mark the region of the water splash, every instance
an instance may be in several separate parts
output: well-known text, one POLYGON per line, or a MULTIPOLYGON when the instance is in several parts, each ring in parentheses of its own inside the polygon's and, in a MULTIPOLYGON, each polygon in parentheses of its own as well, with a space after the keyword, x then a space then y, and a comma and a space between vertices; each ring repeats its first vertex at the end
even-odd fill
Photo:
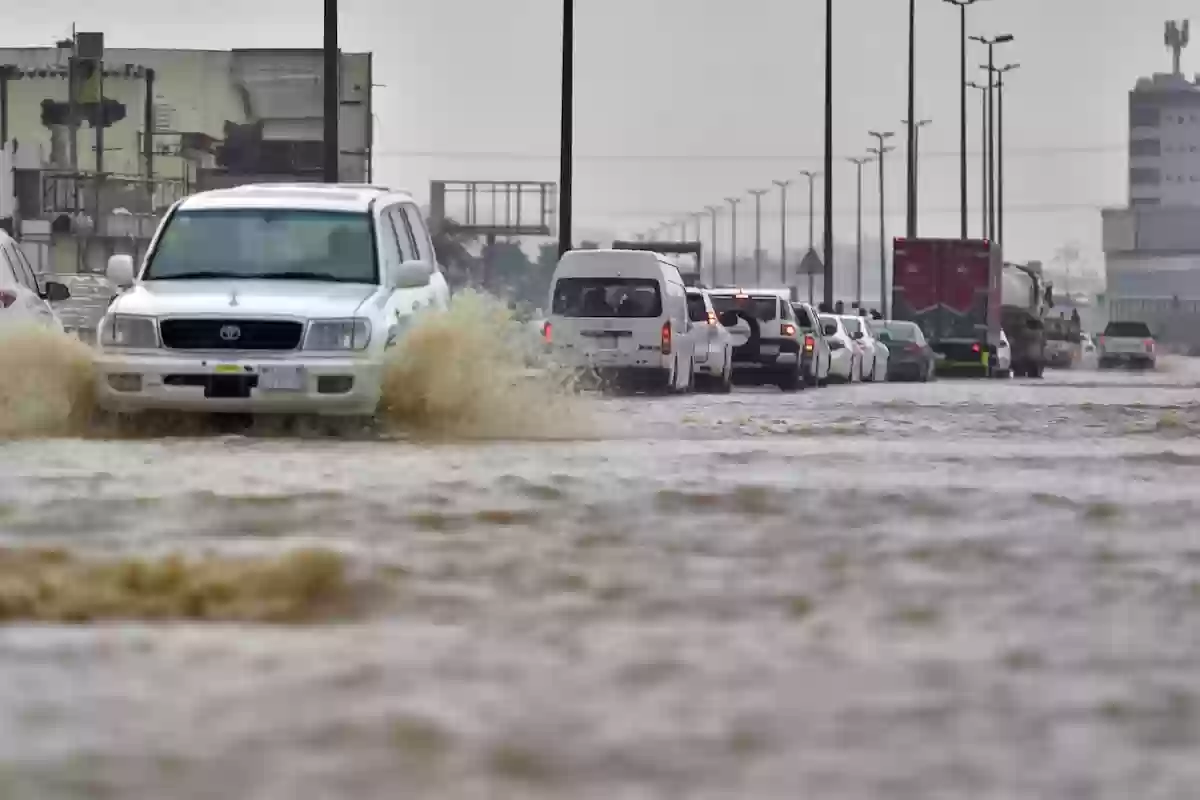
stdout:
POLYGON ((39 326, 34 327, 6 328, 0 332, 0 438, 78 435, 86 431, 94 420, 92 349, 74 336, 39 326))

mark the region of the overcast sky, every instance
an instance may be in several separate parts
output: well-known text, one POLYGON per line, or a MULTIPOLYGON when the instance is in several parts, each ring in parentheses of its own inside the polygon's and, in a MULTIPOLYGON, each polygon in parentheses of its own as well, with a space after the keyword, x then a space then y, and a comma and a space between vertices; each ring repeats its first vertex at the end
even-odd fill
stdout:
MULTIPOLYGON (((579 228, 626 236, 819 165, 822 146, 823 4, 812 0, 576 0, 576 215, 579 228)), ((341 0, 342 47, 376 53, 377 174, 380 181, 409 188, 424 200, 431 179, 556 180, 557 174, 561 1, 550 0, 341 0)), ((1013 33, 1017 41, 997 49, 997 61, 1022 64, 1011 76, 1006 105, 1007 183, 1006 256, 1050 259, 1058 245, 1076 241, 1091 262, 1099 260, 1099 207, 1125 202, 1127 93, 1137 76, 1170 69, 1162 24, 1197 7, 1185 0, 986 0, 970 8, 970 33, 1013 33)), ((104 4, 45 0, 6 7, 0 45, 48 45, 71 29, 104 30, 110 46, 203 48, 320 46, 322 2, 317 0, 209 0, 201 6, 164 0, 110 0, 104 4)), ((906 10, 905 0, 835 0, 835 236, 845 242, 854 232, 855 169, 843 160, 868 147, 867 129, 900 129, 905 112, 906 10)), ((935 122, 921 134, 923 234, 958 234, 958 12, 941 0, 918 0, 918 116, 935 122)), ((903 224, 903 139, 887 169, 889 237, 903 224)), ((807 243, 805 192, 793 192, 788 230, 791 242, 807 243)), ((779 237, 778 195, 763 200, 763 244, 775 250, 779 237)), ((877 181, 872 171, 866 181, 867 230, 878 230, 877 181)), ((754 242, 752 201, 741 204, 739 245, 748 251, 754 242)), ((969 95, 972 150, 978 151, 978 94, 969 95)), ((983 48, 971 46, 971 77, 982 79, 983 48)), ((1184 72, 1200 72, 1200 53, 1184 54, 1184 72)), ((970 168, 972 204, 978 203, 978 160, 970 168)), ((720 250, 728 247, 728 215, 722 220, 720 250)), ((972 232, 978 232, 978 209, 972 207, 972 232)))

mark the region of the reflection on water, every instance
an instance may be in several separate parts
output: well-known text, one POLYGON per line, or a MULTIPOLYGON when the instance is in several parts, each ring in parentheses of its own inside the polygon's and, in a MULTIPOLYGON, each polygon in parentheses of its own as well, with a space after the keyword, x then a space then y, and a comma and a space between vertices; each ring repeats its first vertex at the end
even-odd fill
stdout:
MULTIPOLYGON (((838 387, 786 395, 771 389, 709 398, 556 398, 592 435, 569 441, 461 441, 452 432, 480 433, 486 415, 456 400, 409 404, 399 418, 440 438, 351 441, 218 436, 120 441, 24 438, 0 449, 0 526, 9 559, 49 553, 107 602, 142 597, 146 574, 117 565, 140 558, 151 572, 173 555, 227 565, 208 580, 229 598, 228 570, 263 570, 296 552, 331 551, 356 601, 317 623, 285 626, 145 623, 0 627, 0 796, 20 798, 171 797, 539 798, 796 797, 844 798, 1191 797, 1198 775, 1200 550, 1194 533, 1198 368, 1181 361, 1168 373, 1050 372, 1045 380, 838 387)), ((411 387, 436 370, 415 358, 399 371, 411 387)), ((502 386, 466 371, 457 379, 481 396, 502 386)), ((23 569, 16 582, 37 593, 35 571, 23 569)), ((0 567, 0 598, 15 583, 0 567)))

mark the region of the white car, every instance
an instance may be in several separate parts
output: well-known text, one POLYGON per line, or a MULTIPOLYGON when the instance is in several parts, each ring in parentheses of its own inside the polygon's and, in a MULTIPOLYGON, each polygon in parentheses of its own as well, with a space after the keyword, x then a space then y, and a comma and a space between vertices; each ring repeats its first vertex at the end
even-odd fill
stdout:
POLYGON ((829 314, 821 314, 820 319, 830 351, 831 358, 829 376, 832 380, 848 383, 860 381, 862 377, 862 362, 861 349, 844 326, 844 316, 829 314))
POLYGON ((571 250, 561 257, 550 283, 550 315, 544 328, 554 361, 567 368, 598 378, 601 386, 669 392, 689 392, 694 388, 698 329, 689 317, 686 287, 676 265, 655 252, 635 250, 571 250))
POLYGON ((28 325, 39 325, 62 331, 63 325, 58 315, 50 304, 68 299, 70 295, 68 287, 61 282, 48 280, 41 284, 28 260, 15 241, 5 232, 0 229, 0 324, 5 328, 28 325))
POLYGON ((844 328, 859 345, 862 353, 861 380, 866 381, 886 380, 886 371, 888 352, 885 346, 875 338, 871 330, 869 322, 865 317, 849 315, 842 315, 844 328))
POLYGON ((733 338, 733 364, 735 381, 760 385, 774 384, 784 391, 795 391, 805 387, 804 364, 802 360, 803 336, 789 298, 789 290, 755 289, 713 289, 710 293, 714 307, 733 338), (737 320, 726 318, 727 314, 737 315, 737 320))
POLYGON ((1003 378, 1012 378, 1012 356, 1010 343, 1005 332, 1001 329, 1000 340, 996 353, 996 360, 993 369, 993 376, 1003 378))
POLYGON ((702 289, 691 287, 686 290, 689 316, 698 334, 695 360, 698 377, 703 376, 705 383, 721 393, 729 393, 732 389, 733 373, 732 357, 733 341, 728 329, 721 322, 714 308, 708 292, 702 289))
POLYGON ((176 203, 163 218, 137 275, 130 255, 112 256, 107 275, 117 287, 128 287, 113 300, 99 327, 95 365, 97 401, 104 410, 129 413, 151 410, 363 416, 375 414, 380 399, 384 357, 421 309, 447 307, 450 293, 436 260, 428 230, 413 198, 407 193, 358 184, 263 184, 197 193, 176 203))

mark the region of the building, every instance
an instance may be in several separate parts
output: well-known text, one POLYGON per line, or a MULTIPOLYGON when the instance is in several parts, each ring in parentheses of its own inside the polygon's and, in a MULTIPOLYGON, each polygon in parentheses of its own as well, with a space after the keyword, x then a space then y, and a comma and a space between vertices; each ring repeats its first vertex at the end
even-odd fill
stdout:
MULTIPOLYGON (((323 169, 323 55, 320 49, 205 51, 153 49, 103 49, 103 35, 82 33, 51 48, 0 48, 0 137, 3 141, 2 171, 12 179, 0 182, 0 220, 15 232, 33 261, 48 272, 100 271, 112 251, 141 252, 164 210, 176 199, 194 190, 265 180, 321 180, 323 169), (69 89, 72 76, 77 89, 73 101, 69 89)), ((340 62, 339 177, 346 181, 370 181, 372 147, 371 54, 344 53, 340 62)))
POLYGON ((1171 22, 1166 25, 1165 43, 1172 53, 1173 71, 1138 80, 1129 96, 1129 183, 1128 206, 1102 211, 1106 279, 1105 303, 1108 318, 1146 321, 1162 340, 1192 347, 1200 347, 1200 75, 1189 79, 1180 70, 1181 54, 1188 43, 1189 25, 1171 22))

